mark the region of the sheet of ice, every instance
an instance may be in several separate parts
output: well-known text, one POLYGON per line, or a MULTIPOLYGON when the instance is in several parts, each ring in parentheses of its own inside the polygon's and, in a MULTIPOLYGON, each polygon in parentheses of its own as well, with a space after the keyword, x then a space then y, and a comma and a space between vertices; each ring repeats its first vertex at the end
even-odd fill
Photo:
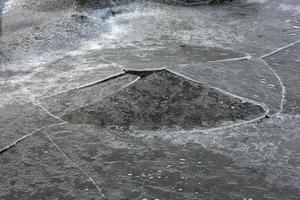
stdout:
POLYGON ((92 61, 88 56, 80 57, 82 56, 70 56, 72 55, 63 58, 59 58, 55 61, 47 63, 41 62, 37 65, 32 65, 22 70, 17 70, 15 67, 3 70, 0 76, 0 88, 1 92, 0 99, 0 107, 10 103, 11 99, 17 99, 20 101, 28 102, 28 98, 38 99, 54 95, 61 93, 95 84, 113 76, 124 73, 124 71, 120 68, 111 63, 104 61, 100 58, 97 59, 93 57, 92 61))
POLYGON ((300 199, 299 144, 299 94, 298 45, 282 48, 298 40, 298 31, 295 27, 299 21, 298 0, 288 0, 284 2, 280 0, 258 1, 248 0, 240 4, 194 8, 176 7, 154 4, 134 3, 131 11, 107 19, 104 26, 89 26, 102 21, 99 11, 85 14, 92 20, 83 26, 71 17, 71 12, 67 11, 63 15, 43 12, 23 12, 29 21, 42 23, 41 28, 32 28, 15 15, 9 19, 16 19, 5 23, 7 30, 22 31, 4 37, 6 48, 14 52, 6 51, 7 55, 19 55, 20 60, 15 56, 9 57, 12 65, 1 65, 0 101, 2 105, 0 112, 1 146, 18 143, 15 147, 1 155, 1 199, 52 198, 101 198, 98 188, 102 188, 108 199, 136 198, 159 199, 300 199), (275 113, 283 107, 283 113, 272 116, 264 116, 240 123, 207 130, 165 130, 153 131, 131 130, 127 132, 118 130, 109 130, 87 125, 61 124, 55 115, 82 108, 136 81, 134 75, 123 81, 118 78, 105 82, 105 86, 97 82, 122 72, 123 68, 142 70, 154 67, 166 67, 182 76, 227 91, 227 95, 233 95, 264 103, 275 113), (273 71, 260 59, 251 59, 247 53, 248 59, 234 59, 237 52, 245 51, 255 57, 260 57, 281 49, 265 59, 273 71), (65 53, 59 60, 52 56, 60 51, 65 53), (282 97, 282 84, 286 87, 286 99, 282 97), (211 50, 207 51, 199 50, 204 47, 211 50), (190 45, 197 49, 187 50, 190 45), (220 59, 224 60, 220 62, 209 62, 220 59), (49 124, 57 124, 51 128, 49 124), (218 52, 214 56, 211 52, 218 52), (29 62, 36 60, 36 64, 29 62))
POLYGON ((239 96, 243 98, 251 99, 264 104, 270 109, 270 114, 274 114, 280 110, 281 94, 282 89, 277 78, 272 71, 269 70, 266 64, 259 60, 253 59, 245 60, 221 62, 203 63, 194 63, 182 65, 178 65, 168 68, 171 70, 193 80, 195 80, 223 90, 239 96))

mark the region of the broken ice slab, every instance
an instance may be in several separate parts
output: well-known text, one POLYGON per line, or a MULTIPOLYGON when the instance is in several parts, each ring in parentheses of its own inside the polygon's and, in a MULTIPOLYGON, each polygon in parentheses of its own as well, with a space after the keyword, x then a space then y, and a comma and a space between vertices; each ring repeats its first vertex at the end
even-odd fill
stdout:
MULTIPOLYGON (((265 121, 257 128, 252 124, 246 129, 223 130, 218 134, 196 134, 191 136, 188 132, 183 134, 176 134, 172 132, 160 131, 138 131, 131 132, 115 131, 89 126, 66 124, 48 129, 47 131, 56 143, 68 156, 82 167, 87 173, 92 174, 96 182, 100 183, 107 199, 136 198, 141 195, 169 199, 183 199, 187 195, 196 199, 203 199, 207 196, 225 199, 233 199, 237 197, 250 197, 257 199, 264 195, 271 198, 291 198, 300 195, 300 189, 293 186, 293 181, 298 181, 293 176, 298 177, 296 164, 291 172, 290 163, 286 169, 286 157, 293 148, 293 159, 297 160, 297 144, 299 140, 294 126, 289 124, 288 119, 284 122, 279 119, 273 122, 265 121), (279 183, 269 178, 277 175, 283 181, 279 183), (274 124, 286 127, 286 131, 278 129, 274 130, 274 124), (279 175, 289 173, 289 179, 279 175), (288 137, 289 141, 281 142, 283 137, 288 137), (273 147, 279 145, 278 149, 273 147)), ((299 127, 299 118, 297 123, 299 127)))
POLYGON ((149 74, 125 88, 91 105, 80 108, 75 111, 66 114, 63 118, 72 123, 92 124, 102 127, 109 127, 127 129, 134 127, 141 129, 155 130, 165 128, 177 128, 190 129, 199 127, 206 128, 214 127, 226 122, 234 122, 240 120, 245 120, 254 118, 262 115, 266 112, 260 105, 244 102, 240 99, 233 97, 202 84, 188 80, 165 70, 161 71, 155 72, 149 74))
POLYGON ((256 59, 244 59, 246 60, 241 60, 221 62, 201 63, 194 63, 183 65, 175 65, 169 68, 170 70, 187 78, 203 83, 207 84, 212 87, 218 88, 222 90, 249 100, 253 100, 266 105, 270 110, 270 114, 273 114, 279 111, 282 97, 282 89, 279 81, 274 73, 268 67, 264 62, 256 59))
MULTIPOLYGON (((100 57, 94 57, 90 59, 89 55, 82 56, 80 55, 70 55, 47 64, 42 64, 32 69, 31 68, 31 73, 23 76, 22 82, 29 93, 33 96, 38 98, 42 98, 48 96, 55 95, 66 91, 96 83, 115 75, 122 74, 123 70, 105 61, 100 57)), ((16 79, 15 81, 20 83, 19 77, 14 77, 10 79, 12 80, 16 79)))
POLYGON ((1 191, 0 200, 25 199, 102 199, 98 186, 91 181, 90 175, 85 173, 81 168, 58 149, 59 147, 52 143, 42 131, 41 131, 17 144, 13 149, 0 156, 0 179, 1 191))
POLYGON ((271 66, 280 77, 283 85, 285 87, 286 91, 283 108, 283 113, 295 114, 299 114, 300 112, 300 66, 300 42, 291 46, 268 56, 264 58, 269 65, 271 66))
POLYGON ((96 84, 85 87, 75 89, 67 92, 41 99, 41 104, 45 106, 50 111, 56 115, 61 116, 74 110, 93 104, 100 101, 104 98, 116 92, 124 87, 129 84, 137 80, 138 76, 129 74, 125 74, 117 77, 100 82, 96 84))
POLYGON ((0 134, 1 132, 0 139, 0 150, 4 149, 20 139, 26 135, 32 133, 37 130, 43 127, 54 124, 61 123, 61 120, 49 115, 50 114, 38 105, 33 102, 27 101, 29 102, 21 103, 11 99, 10 103, 0 108, 0 134))

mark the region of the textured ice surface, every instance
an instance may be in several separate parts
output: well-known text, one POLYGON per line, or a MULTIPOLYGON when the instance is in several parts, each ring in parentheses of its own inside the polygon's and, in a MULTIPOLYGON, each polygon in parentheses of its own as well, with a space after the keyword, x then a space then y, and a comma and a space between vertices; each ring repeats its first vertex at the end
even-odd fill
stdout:
POLYGON ((207 128, 217 126, 223 122, 234 122, 238 120, 248 120, 264 114, 265 112, 262 107, 226 95, 205 85, 190 81, 164 70, 163 71, 153 72, 140 80, 104 99, 89 106, 85 106, 74 112, 65 114, 64 119, 72 123, 93 124, 102 127, 109 127, 123 129, 127 129, 131 127, 135 127, 139 129, 146 129, 151 130, 167 128, 177 128, 190 129, 200 127, 207 128))
POLYGON ((240 59, 250 57, 247 54, 226 49, 219 48, 215 47, 203 47, 180 44, 167 44, 165 45, 159 45, 155 47, 149 47, 145 46, 137 47, 126 47, 106 49, 102 49, 98 51, 98 55, 103 57, 105 60, 110 61, 119 65, 126 69, 131 70, 139 70, 165 68, 169 67, 171 68, 181 64, 185 64, 190 65, 193 63, 198 63, 212 61, 217 61, 231 59, 240 59))
POLYGON ((300 44, 298 43, 281 51, 269 56, 265 58, 266 62, 274 69, 283 80, 283 84, 285 85, 287 91, 286 98, 286 102, 284 102, 284 113, 299 114, 300 109, 299 105, 300 95, 298 89, 300 86, 300 76, 299 78, 300 70, 300 44))
POLYGON ((122 69, 116 67, 110 63, 105 62, 100 59, 90 60, 88 56, 84 57, 76 56, 68 56, 46 64, 41 64, 38 66, 28 67, 27 69, 21 68, 22 71, 16 71, 15 68, 4 70, 0 77, 0 87, 4 89, 0 97, 2 100, 0 105, 7 102, 6 100, 12 97, 16 97, 24 95, 33 98, 40 98, 54 95, 66 92, 66 91, 94 84, 115 75, 123 73, 122 69))
MULTIPOLYGON (((48 199, 90 200, 95 199, 157 199, 192 200, 259 199, 300 200, 300 169, 299 66, 299 0, 268 0, 244 0, 219 6, 185 7, 139 2, 119 7, 116 12, 107 10, 77 10, 72 7, 55 7, 61 9, 43 9, 44 5, 58 1, 43 1, 22 0, 9 2, 12 6, 2 17, 2 33, 0 45, 0 200, 27 199, 33 200, 48 199), (108 116, 107 110, 119 111, 108 124, 117 124, 121 114, 130 115, 123 110, 137 111, 147 101, 151 102, 144 110, 154 109, 159 114, 160 105, 175 106, 178 102, 179 113, 174 114, 176 110, 165 112, 165 116, 177 115, 171 118, 173 124, 180 124, 180 128, 164 127, 160 129, 145 130, 138 126, 127 130, 102 128, 91 123, 73 124, 63 120, 63 116, 100 105, 103 110, 95 109, 108 116), (184 83, 205 86, 203 91, 215 91, 215 96, 250 105, 258 105, 266 110, 258 115, 236 105, 232 112, 238 111, 239 120, 226 120, 226 123, 201 127, 195 126, 187 127, 182 119, 190 113, 202 114, 206 119, 218 112, 200 113, 195 108, 188 112, 194 102, 186 94, 196 89, 185 90, 177 83, 184 83), (173 82, 158 76, 150 80, 145 70, 165 69, 171 72, 173 82), (180 89, 183 95, 174 94, 176 100, 170 104, 160 101, 175 89, 180 89), (141 97, 139 104, 137 90, 150 91, 141 97), (158 102, 154 104, 150 96, 157 97, 158 102), (122 102, 127 108, 121 108, 122 102)), ((135 122, 145 119, 136 114, 135 122)), ((206 105, 210 102, 201 101, 198 105, 206 105)), ((198 97, 202 93, 190 93, 198 97)), ((215 103, 213 107, 222 105, 215 103)))
POLYGON ((254 59, 249 60, 244 60, 220 62, 204 63, 198 63, 187 65, 178 65, 169 69, 186 77, 209 85, 213 87, 219 88, 230 93, 238 96, 241 98, 252 99, 262 104, 266 104, 272 115, 280 110, 281 97, 281 89, 280 83, 273 72, 268 67, 265 63, 260 60, 254 59))
POLYGON ((123 89, 125 87, 138 79, 140 77, 133 75, 127 74, 122 76, 116 77, 110 80, 106 80, 98 83, 80 88, 76 88, 65 92, 40 99, 41 103, 47 107, 51 113, 54 113, 55 115, 62 116, 66 113, 69 113, 81 107, 85 107, 100 101, 104 98, 115 93, 116 92, 123 89))
POLYGON ((1 134, 0 147, 1 151, 20 138, 28 134, 30 134, 39 129, 45 126, 59 123, 61 121, 48 115, 42 108, 35 104, 35 102, 29 103, 22 103, 15 100, 11 99, 9 104, 1 108, 0 117, 0 130, 1 134))

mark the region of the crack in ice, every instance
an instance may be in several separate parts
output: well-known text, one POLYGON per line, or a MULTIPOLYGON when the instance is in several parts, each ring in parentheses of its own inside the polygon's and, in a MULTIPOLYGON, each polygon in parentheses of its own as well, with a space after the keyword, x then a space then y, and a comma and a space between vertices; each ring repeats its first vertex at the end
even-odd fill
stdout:
POLYGON ((50 112, 49 110, 42 105, 41 104, 39 101, 34 100, 33 102, 32 100, 32 103, 38 106, 45 111, 48 115, 61 121, 65 122, 65 120, 64 120, 50 112))
POLYGON ((40 128, 36 130, 35 130, 30 133, 23 136, 14 141, 12 144, 8 145, 0 150, 0 154, 4 153, 5 152, 10 149, 16 145, 20 142, 27 138, 28 137, 29 137, 38 132, 47 126, 44 126, 40 128))
MULTIPOLYGON (((228 96, 239 99, 246 102, 256 105, 257 105, 263 108, 265 112, 265 113, 269 113, 270 110, 269 109, 265 103, 261 103, 251 99, 249 99, 245 97, 240 96, 226 91, 220 88, 209 85, 211 88, 216 90, 228 96)), ((200 82, 187 76, 181 74, 169 69, 165 69, 168 71, 176 75, 184 78, 188 80, 202 84, 204 84, 200 82)))
MULTIPOLYGON (((256 105, 258 105, 262 106, 265 111, 264 115, 261 116, 254 119, 238 123, 228 125, 214 128, 204 129, 196 129, 188 131, 177 131, 174 133, 195 133, 199 132, 206 133, 206 134, 212 131, 222 130, 252 123, 253 123, 265 118, 269 114, 270 110, 269 109, 264 103, 262 104, 253 100, 230 93, 219 88, 216 88, 212 87, 215 89, 226 94, 240 99, 247 100, 251 103, 256 103, 256 105)), ((295 45, 299 43, 300 39, 297 41, 273 51, 265 55, 258 58, 258 60, 262 61, 266 66, 274 75, 278 81, 280 85, 281 89, 281 95, 280 108, 278 112, 274 114, 273 113, 270 117, 276 116, 282 112, 283 111, 284 103, 286 100, 286 87, 285 87, 281 78, 278 74, 263 58, 273 55, 279 52, 295 45)), ((190 80, 198 82, 198 81, 191 79, 190 78, 177 73, 170 70, 171 72, 190 80)), ((224 59, 226 60, 222 60, 216 62, 231 61, 235 61, 231 59, 224 59)), ((213 62, 217 61, 211 61, 213 62)), ((250 59, 252 58, 251 56, 250 59)))
POLYGON ((298 40, 285 46, 279 48, 275 50, 260 57, 258 58, 262 59, 275 54, 279 52, 295 45, 299 43, 300 41, 300 39, 298 39, 298 40))
POLYGON ((39 107, 43 110, 50 116, 60 121, 61 121, 65 122, 66 121, 57 116, 52 113, 46 108, 38 101, 33 97, 30 91, 26 88, 24 84, 21 83, 22 86, 24 90, 28 93, 29 97, 29 101, 33 104, 39 107))
MULTIPOLYGON (((261 102, 261 103, 254 100, 250 99, 240 96, 234 94, 213 86, 209 85, 211 88, 231 97, 236 98, 249 103, 259 106, 264 110, 264 114, 256 118, 249 120, 241 122, 223 126, 217 127, 215 128, 201 129, 187 130, 189 131, 184 130, 180 131, 171 131, 174 133, 194 133, 201 132, 206 134, 207 133, 213 131, 226 129, 231 128, 238 126, 245 125, 251 123, 253 123, 265 118, 265 117, 269 115, 270 110, 266 104, 261 102)), ((176 72, 170 69, 163 67, 162 68, 148 69, 149 70, 144 69, 140 70, 130 70, 126 69, 125 68, 126 72, 133 71, 141 72, 146 71, 158 71, 165 70, 170 72, 185 79, 202 84, 204 83, 202 83, 189 77, 176 72)), ((134 80, 131 84, 135 82, 134 80)), ((136 81, 139 80, 138 78, 136 81)))
POLYGON ((101 197, 105 198, 105 196, 102 191, 102 189, 98 186, 93 178, 77 164, 69 157, 66 154, 54 141, 49 135, 45 133, 46 136, 53 144, 61 153, 65 158, 66 158, 77 168, 87 177, 89 181, 93 183, 93 184, 96 188, 98 191, 101 197))
POLYGON ((270 116, 275 116, 279 114, 283 111, 284 103, 286 100, 286 87, 285 87, 281 78, 278 74, 264 59, 260 58, 259 58, 269 69, 274 74, 278 81, 281 87, 281 95, 280 110, 276 113, 270 116))
POLYGON ((19 138, 12 143, 8 145, 0 150, 0 154, 4 153, 5 152, 10 149, 16 145, 20 142, 24 140, 29 137, 45 128, 47 128, 61 125, 66 123, 68 122, 65 122, 61 123, 49 125, 46 125, 29 133, 19 138))
POLYGON ((51 95, 41 98, 44 99, 53 97, 63 94, 68 93, 68 92, 82 89, 86 88, 91 87, 98 84, 103 83, 112 79, 116 78, 125 74, 125 71, 124 71, 117 73, 107 77, 103 79, 97 80, 93 82, 88 83, 80 86, 69 89, 56 94, 51 95))
POLYGON ((129 83, 124 86, 123 86, 118 90, 117 91, 123 90, 124 89, 129 86, 133 84, 142 78, 140 76, 136 78, 136 79, 129 83))
MULTIPOLYGON (((214 128, 202 129, 196 129, 188 131, 180 131, 177 133, 194 133, 198 132, 207 133, 213 131, 226 129, 231 128, 238 126, 244 125, 258 121, 264 118, 269 114, 270 110, 266 104, 265 103, 261 103, 254 100, 250 99, 240 96, 234 94, 226 91, 219 88, 210 86, 212 88, 222 93, 232 97, 234 98, 238 98, 239 99, 259 106, 265 111, 263 115, 251 120, 241 122, 223 126, 218 127, 214 128)), ((198 81, 181 74, 168 69, 167 68, 168 71, 184 78, 201 84, 202 83, 198 81)))
POLYGON ((224 62, 237 61, 244 60, 248 60, 252 59, 252 56, 250 54, 246 54, 248 55, 242 57, 232 58, 220 60, 210 61, 206 61, 209 63, 213 63, 224 62))
POLYGON ((275 116, 281 113, 283 113, 282 112, 284 108, 284 104, 286 101, 286 87, 285 87, 281 78, 278 74, 264 59, 265 58, 269 56, 273 55, 279 52, 295 45, 299 43, 300 41, 300 39, 298 39, 298 40, 292 43, 277 49, 267 54, 262 56, 259 58, 269 69, 274 74, 278 81, 281 87, 281 95, 280 110, 276 113, 271 116, 275 116))

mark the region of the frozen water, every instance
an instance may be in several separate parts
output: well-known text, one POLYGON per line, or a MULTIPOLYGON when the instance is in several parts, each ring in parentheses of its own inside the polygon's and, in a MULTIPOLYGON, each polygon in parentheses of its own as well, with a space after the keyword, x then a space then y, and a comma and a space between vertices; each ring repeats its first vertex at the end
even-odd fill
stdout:
POLYGON ((218 126, 223 122, 245 120, 260 116, 265 114, 265 110, 257 104, 253 104, 233 98, 216 90, 199 83, 188 80, 165 70, 154 72, 139 80, 122 90, 90 106, 86 106, 64 116, 64 118, 72 123, 93 124, 103 127, 116 127, 125 130, 134 127, 151 130, 166 128, 174 128, 179 127, 185 129, 190 129, 200 127, 208 128, 218 126))
POLYGON ((197 199, 268 199, 290 200, 300 199, 300 136, 300 114, 299 28, 299 0, 244 0, 218 5, 209 5, 197 7, 185 7, 137 1, 123 4, 113 8, 95 9, 71 6, 70 1, 34 1, 30 0, 14 1, 6 1, 2 21, 2 34, 0 44, 0 199, 6 200, 19 199, 197 199))

